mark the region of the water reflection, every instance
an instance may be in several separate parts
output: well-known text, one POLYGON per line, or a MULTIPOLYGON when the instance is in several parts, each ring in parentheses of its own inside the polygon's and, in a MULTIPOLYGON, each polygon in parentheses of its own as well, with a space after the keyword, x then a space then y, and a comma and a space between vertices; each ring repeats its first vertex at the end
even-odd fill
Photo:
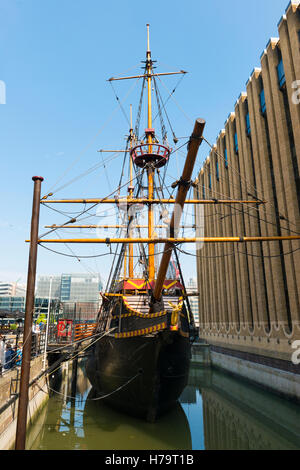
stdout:
POLYGON ((300 449, 300 407, 297 405, 245 382, 237 380, 226 374, 208 369, 199 370, 190 372, 190 384, 194 384, 201 392, 203 404, 204 445, 207 450, 231 450, 246 450, 250 449, 261 450, 300 449))
POLYGON ((187 450, 192 448, 191 443, 191 438, 188 420, 180 404, 179 404, 169 413, 160 418, 156 423, 148 423, 136 418, 129 417, 111 409, 106 406, 101 402, 93 402, 87 401, 85 409, 85 424, 84 422, 85 435, 89 443, 89 449, 117 449, 121 450, 132 449, 176 449, 187 450))
POLYGON ((66 449, 113 449, 117 450, 134 449, 173 449, 177 450, 224 449, 300 449, 300 433, 299 406, 217 371, 209 369, 191 369, 189 384, 184 391, 177 407, 153 424, 120 413, 108 407, 101 401, 94 401, 90 385, 84 374, 84 368, 78 368, 76 401, 71 399, 71 371, 66 371, 60 386, 50 399, 46 408, 30 431, 28 438, 28 448, 45 450, 66 449))

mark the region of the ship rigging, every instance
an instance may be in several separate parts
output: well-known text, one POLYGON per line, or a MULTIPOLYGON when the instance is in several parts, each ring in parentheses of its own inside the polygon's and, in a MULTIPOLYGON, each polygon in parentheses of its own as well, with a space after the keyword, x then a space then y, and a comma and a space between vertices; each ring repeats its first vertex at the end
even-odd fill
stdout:
MULTIPOLYGON (((242 201, 229 199, 222 195, 222 199, 209 199, 186 198, 194 185, 192 177, 199 147, 205 139, 203 135, 205 124, 204 119, 196 119, 191 134, 182 145, 176 147, 179 141, 171 125, 158 85, 161 76, 176 75, 185 76, 185 71, 157 73, 151 56, 149 30, 147 24, 147 49, 142 74, 125 77, 109 78, 109 83, 122 80, 141 80, 142 84, 135 127, 132 121, 132 108, 130 108, 129 132, 125 149, 116 150, 111 159, 124 153, 119 184, 108 196, 96 198, 52 199, 53 191, 42 197, 40 204, 49 207, 60 203, 84 204, 84 209, 62 224, 53 224, 45 227, 51 230, 36 238, 35 243, 40 245, 64 243, 78 260, 85 257, 74 254, 69 244, 89 244, 108 245, 108 252, 114 255, 105 291, 101 293, 102 304, 97 316, 97 325, 94 333, 100 337, 91 343, 86 369, 87 375, 97 395, 106 397, 107 402, 121 410, 152 421, 175 404, 187 382, 189 370, 191 342, 198 336, 185 287, 184 278, 179 260, 180 245, 186 243, 251 243, 281 239, 296 239, 300 236, 278 237, 204 237, 201 231, 201 217, 189 227, 197 232, 192 236, 179 236, 179 230, 186 225, 181 219, 185 204, 200 208, 205 204, 242 204, 256 207, 266 202, 255 198, 242 201), (45 238, 59 229, 89 229, 114 228, 120 231, 119 237, 77 238, 45 238), (81 224, 92 209, 107 204, 115 206, 119 213, 119 224, 81 224), (170 188, 165 181, 167 169, 172 155, 187 145, 187 154, 181 176, 174 179, 170 188), (147 95, 147 128, 140 134, 140 123, 145 91, 147 95), (170 146, 164 121, 164 113, 171 129, 175 150, 170 146), (125 161, 129 162, 129 181, 123 182, 125 161), (153 126, 156 117, 160 119, 161 139, 153 126), (157 116, 153 119, 153 95, 156 99, 157 116), (127 195, 120 195, 126 187, 127 195), (160 230, 164 231, 164 235, 157 235, 160 230), (146 221, 143 217, 146 208, 146 221), (160 211, 155 211, 157 205, 160 211)), ((105 167, 108 161, 103 159, 95 168, 105 167)), ((124 110, 116 94, 117 100, 124 114, 124 110)))

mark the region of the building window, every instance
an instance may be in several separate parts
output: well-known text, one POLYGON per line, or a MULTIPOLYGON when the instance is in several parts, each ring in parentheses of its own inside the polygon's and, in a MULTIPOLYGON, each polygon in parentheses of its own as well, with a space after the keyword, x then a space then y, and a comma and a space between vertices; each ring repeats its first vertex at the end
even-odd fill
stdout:
POLYGON ((225 163, 225 168, 228 168, 228 157, 227 150, 226 147, 224 151, 225 163))
POLYGON ((246 118, 246 128, 247 136, 250 136, 251 132, 250 120, 249 113, 247 113, 246 118))
POLYGON ((234 138, 234 145, 235 153, 238 153, 238 143, 237 134, 235 131, 234 138))
POLYGON ((286 82, 285 74, 284 70, 283 63, 282 59, 281 59, 277 67, 277 73, 279 82, 279 86, 281 89, 286 82))
POLYGON ((216 161, 216 178, 218 182, 219 180, 219 168, 218 161, 216 161))
POLYGON ((260 96, 260 100, 261 112, 264 116, 266 112, 266 108, 265 95, 264 89, 262 89, 262 90, 259 96, 260 96))
POLYGON ((205 187, 203 184, 202 189, 203 200, 204 198, 205 200, 205 187))
POLYGON ((209 189, 211 190, 212 189, 211 174, 209 171, 209 189))

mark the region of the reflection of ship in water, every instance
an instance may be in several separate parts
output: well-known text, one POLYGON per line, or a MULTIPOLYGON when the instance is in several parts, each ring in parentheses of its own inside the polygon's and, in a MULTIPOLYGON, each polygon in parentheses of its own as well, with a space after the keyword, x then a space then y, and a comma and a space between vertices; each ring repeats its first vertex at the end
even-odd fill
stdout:
POLYGON ((197 394, 197 390, 195 386, 187 385, 183 391, 180 397, 180 402, 186 404, 195 404, 197 403, 197 399, 196 394, 197 394))
POLYGON ((300 437, 299 406, 219 371, 206 368, 191 368, 188 385, 180 397, 180 404, 172 410, 159 418, 157 422, 151 423, 121 413, 104 404, 103 400, 93 401, 94 393, 85 375, 83 361, 79 361, 77 377, 76 400, 71 399, 72 391, 72 365, 64 365, 62 374, 58 375, 57 382, 58 389, 52 395, 38 422, 30 430, 28 441, 31 449, 52 450, 58 449, 125 450, 135 449, 152 450, 160 449, 193 450, 205 449, 212 450, 231 449, 235 450, 258 449, 300 449, 300 437))
POLYGON ((39 423, 39 430, 31 428, 30 449, 50 450, 89 449, 93 450, 126 449, 175 449, 188 450, 192 448, 189 424, 183 409, 179 403, 168 413, 155 423, 149 423, 133 417, 117 412, 100 401, 94 400, 94 390, 90 389, 90 384, 85 375, 83 361, 79 361, 77 375, 76 400, 70 398, 72 393, 72 364, 64 368, 63 373, 58 372, 56 383, 58 387, 53 393, 43 414, 43 423, 39 423))
POLYGON ((209 369, 196 370, 191 369, 189 385, 194 384, 201 392, 203 403, 203 413, 205 448, 209 450, 219 450, 224 449, 245 450, 249 449, 262 450, 279 450, 300 449, 300 432, 299 409, 297 405, 279 397, 220 372, 209 369))
MULTIPOLYGON (((84 421, 85 436, 89 444, 89 449, 97 449, 140 450, 168 450, 166 449, 188 450, 192 448, 190 430, 188 421, 182 406, 178 403, 166 414, 162 416, 154 423, 145 422, 137 418, 128 416, 117 411, 105 405, 103 401, 91 401, 87 399, 85 408, 84 421)), ((88 398, 93 396, 93 390, 90 391, 88 398)))
POLYGON ((71 398, 74 390, 72 382, 72 363, 66 362, 50 376, 49 385, 50 398, 46 406, 43 410, 43 422, 36 423, 30 428, 28 441, 30 442, 29 449, 50 450, 54 450, 87 449, 84 439, 83 422, 83 411, 86 398, 90 385, 84 371, 84 361, 79 361, 77 370, 76 391, 76 399, 71 398))

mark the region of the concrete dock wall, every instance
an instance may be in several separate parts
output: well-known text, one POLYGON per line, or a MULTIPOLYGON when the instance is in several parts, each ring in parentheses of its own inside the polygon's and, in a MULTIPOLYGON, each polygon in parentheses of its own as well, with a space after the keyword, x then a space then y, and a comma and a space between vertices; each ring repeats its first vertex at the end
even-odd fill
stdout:
MULTIPOLYGON (((0 450, 9 450, 14 448, 16 429, 16 423, 18 407, 18 396, 20 380, 20 368, 16 368, 11 371, 6 372, 0 379, 0 450)), ((49 399, 47 383, 44 375, 41 376, 43 357, 38 357, 33 360, 31 365, 30 382, 29 394, 28 417, 27 425, 30 425, 36 418, 49 399)))
POLYGON ((204 372, 208 368, 216 368, 261 387, 282 397, 300 403, 300 374, 297 366, 280 359, 272 359, 258 355, 242 352, 238 350, 228 349, 203 343, 194 343, 192 350, 191 369, 204 372))

